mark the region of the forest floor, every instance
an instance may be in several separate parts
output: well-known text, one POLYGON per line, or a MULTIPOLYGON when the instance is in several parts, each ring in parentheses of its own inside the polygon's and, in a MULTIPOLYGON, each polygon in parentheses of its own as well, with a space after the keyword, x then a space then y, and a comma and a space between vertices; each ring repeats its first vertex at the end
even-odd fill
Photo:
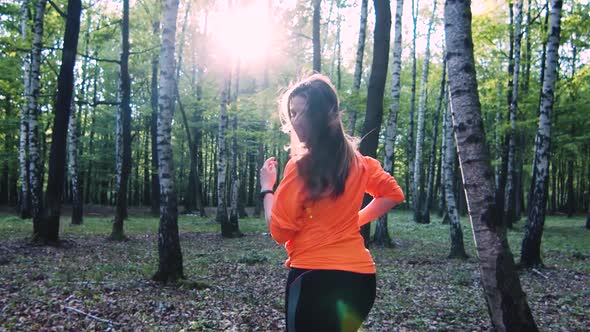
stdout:
MULTIPOLYGON (((0 331, 139 331, 284 331, 283 296, 287 271, 283 265, 286 255, 283 248, 269 237, 262 219, 248 218, 240 220, 240 227, 245 236, 237 239, 221 239, 218 225, 212 219, 183 215, 179 221, 180 234, 186 280, 174 285, 160 285, 149 280, 157 268, 157 236, 158 220, 141 211, 132 210, 124 228, 130 240, 123 242, 106 241, 111 229, 111 216, 89 214, 81 226, 69 225, 69 218, 63 217, 61 225, 62 247, 36 247, 29 244, 32 227, 31 220, 22 220, 11 214, 0 212, 0 331)), ((377 300, 363 328, 368 331, 488 331, 490 327, 468 218, 462 220, 466 247, 470 258, 464 261, 447 259, 449 248, 449 230, 435 214, 430 225, 413 224, 410 212, 394 211, 388 220, 396 248, 371 248, 378 270, 377 300)), ((546 220, 542 251, 546 268, 520 271, 520 279, 539 328, 543 331, 583 331, 590 327, 590 231, 583 228, 585 218, 550 217, 546 220)), ((510 246, 518 259, 523 233, 521 220, 509 234, 510 246)))

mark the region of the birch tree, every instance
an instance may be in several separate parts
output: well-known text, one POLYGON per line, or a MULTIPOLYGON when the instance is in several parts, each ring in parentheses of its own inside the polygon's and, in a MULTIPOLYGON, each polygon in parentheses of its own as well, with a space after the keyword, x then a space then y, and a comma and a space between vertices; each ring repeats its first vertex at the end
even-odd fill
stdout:
POLYGON ((71 223, 77 225, 83 224, 83 202, 79 184, 79 178, 78 143, 78 127, 76 121, 76 105, 72 100, 69 118, 68 131, 68 169, 70 174, 72 198, 72 208, 71 223))
POLYGON ((238 119, 237 114, 234 113, 231 122, 232 132, 230 148, 230 200, 230 210, 228 224, 226 228, 224 237, 236 237, 243 236, 239 229, 239 214, 238 207, 240 182, 237 170, 237 129, 238 119))
MULTIPOLYGON (((368 11, 368 0, 361 0, 360 24, 357 48, 356 53, 355 68, 353 82, 353 91, 354 95, 358 97, 358 94, 360 89, 363 66, 363 61, 366 37, 366 31, 368 11)), ((349 135, 353 136, 355 131, 358 110, 354 109, 351 109, 349 114, 348 133, 349 135)))
MULTIPOLYGON (((151 63, 152 69, 150 89, 150 102, 152 111, 151 116, 150 128, 151 144, 151 196, 151 214, 158 214, 160 203, 159 201, 160 197, 159 187, 158 156, 157 138, 158 134, 157 128, 158 108, 158 76, 159 58, 158 54, 154 52, 151 63)), ((153 35, 159 39, 160 35, 160 20, 156 19, 152 24, 153 35)))
POLYGON ((527 267, 533 267, 542 265, 541 252, 541 243, 546 211, 551 134, 551 119, 554 101, 555 84, 557 77, 558 54, 560 41, 562 0, 551 0, 551 7, 548 44, 543 85, 543 92, 541 96, 541 105, 539 115, 539 126, 535 141, 535 152, 534 165, 535 181, 533 193, 521 251, 521 265, 527 267))
POLYGON ((313 0, 313 22, 312 33, 313 55, 313 70, 318 73, 321 72, 321 52, 320 29, 320 22, 321 4, 321 0, 313 0))
POLYGON ((151 279, 162 282, 173 282, 184 277, 182 252, 179 241, 177 196, 176 192, 173 157, 171 142, 171 130, 174 106, 174 98, 176 94, 175 72, 174 67, 175 40, 178 6, 178 0, 164 0, 162 32, 162 44, 160 56, 160 70, 158 102, 158 133, 157 137, 158 157, 158 169, 160 188, 160 218, 158 242, 159 259, 158 270, 151 279))
MULTIPOLYGON (((391 101, 389 108, 389 112, 386 126, 385 141, 385 154, 383 163, 383 167, 385 171, 393 174, 394 166, 394 147, 397 130, 397 118, 399 113, 400 105, 401 75, 402 32, 403 0, 396 0, 395 29, 393 51, 391 101)), ((392 244, 388 229, 388 225, 387 214, 385 214, 378 219, 375 227, 375 231, 373 241, 375 245, 384 246, 391 246, 392 244)))
POLYGON ((424 122, 426 103, 426 93, 429 70, 430 48, 430 39, 436 8, 437 1, 435 0, 434 2, 432 15, 428 26, 428 30, 426 40, 426 44, 421 81, 417 126, 415 152, 413 170, 414 181, 412 187, 413 195, 414 199, 413 203, 414 209, 414 221, 418 223, 426 223, 430 221, 423 219, 422 210, 424 187, 423 189, 422 170, 422 148, 424 137, 424 122))
POLYGON ((460 217, 457 209, 455 193, 453 187, 455 180, 454 176, 455 152, 455 146, 453 136, 453 131, 451 115, 446 106, 443 118, 443 138, 445 147, 443 151, 443 176, 446 210, 449 219, 450 233, 450 240, 451 246, 448 258, 467 258, 464 247, 463 234, 460 222, 460 217))
POLYGON ((504 225, 498 222, 500 212, 495 208, 494 175, 487 152, 476 77, 471 28, 471 17, 470 2, 452 1, 446 0, 444 17, 450 97, 452 117, 462 177, 467 197, 468 208, 480 264, 480 271, 488 309, 494 329, 498 331, 538 331, 519 280, 512 254, 509 248, 504 225))
MULTIPOLYGON (((367 97, 367 104, 362 134, 364 138, 361 142, 359 149, 360 153, 366 156, 376 157, 379 134, 383 115, 383 107, 384 93, 388 67, 391 23, 391 12, 388 0, 374 0, 375 12, 374 46, 373 59, 367 97)), ((370 239, 370 224, 366 224, 360 229, 367 246, 370 239)), ((369 204, 370 196, 365 195, 363 205, 369 204)))
POLYGON ((430 223, 430 210, 432 199, 437 190, 433 190, 434 184, 436 157, 436 151, 439 120, 446 88, 446 58, 443 48, 443 56, 442 73, 437 106, 433 121, 433 129, 431 139, 431 145, 427 178, 426 196, 424 204, 422 207, 421 216, 424 223, 430 223))
MULTIPOLYGON (((20 189, 20 201, 19 210, 21 218, 26 219, 31 217, 31 205, 28 164, 28 128, 30 112, 28 103, 30 96, 30 77, 31 53, 26 53, 23 57, 23 97, 24 103, 21 108, 20 114, 19 139, 19 174, 21 186, 20 189)), ((28 27, 28 0, 23 0, 21 6, 21 19, 20 23, 21 39, 25 42, 27 41, 28 27)))
MULTIPOLYGON (((406 188, 410 189, 414 182, 414 175, 413 170, 415 154, 414 153, 414 118, 416 94, 416 78, 417 70, 416 49, 417 29, 418 7, 418 0, 412 0, 411 5, 412 27, 412 45, 411 50, 412 68, 411 94, 410 99, 409 122, 407 138, 407 163, 412 170, 407 172, 406 181, 406 188)), ((406 200, 410 201, 415 199, 413 190, 408 190, 408 194, 406 200)))
POLYGON ((230 73, 231 68, 225 68, 224 73, 223 84, 219 100, 220 100, 219 122, 218 127, 217 152, 217 202, 216 221, 222 225, 222 236, 224 233, 224 225, 227 226, 229 221, 227 212, 226 193, 227 152, 226 145, 227 117, 227 107, 229 100, 229 91, 231 82, 230 73))
POLYGON ((33 33, 30 74, 28 104, 28 137, 29 159, 29 180, 31 199, 31 205, 33 221, 33 240, 38 240, 42 231, 42 212, 43 206, 42 195, 43 179, 41 176, 41 153, 39 144, 38 121, 38 101, 40 89, 40 72, 41 54, 43 43, 43 31, 46 0, 38 0, 35 6, 35 14, 33 24, 33 33))
POLYGON ((126 238, 124 234, 124 221, 127 217, 129 177, 131 166, 131 118, 130 95, 129 56, 130 47, 129 42, 129 0, 123 0, 123 16, 121 25, 122 47, 120 62, 120 73, 119 90, 120 102, 117 117, 117 154, 116 158, 117 166, 117 200, 112 231, 110 238, 113 240, 123 240, 126 238))

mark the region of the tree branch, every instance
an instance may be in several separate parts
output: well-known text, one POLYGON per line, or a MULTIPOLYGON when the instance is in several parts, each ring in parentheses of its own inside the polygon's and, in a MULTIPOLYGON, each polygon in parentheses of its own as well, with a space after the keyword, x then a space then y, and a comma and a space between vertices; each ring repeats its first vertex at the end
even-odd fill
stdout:
POLYGON ((54 9, 59 13, 62 18, 67 19, 67 14, 66 14, 51 0, 47 0, 54 9))

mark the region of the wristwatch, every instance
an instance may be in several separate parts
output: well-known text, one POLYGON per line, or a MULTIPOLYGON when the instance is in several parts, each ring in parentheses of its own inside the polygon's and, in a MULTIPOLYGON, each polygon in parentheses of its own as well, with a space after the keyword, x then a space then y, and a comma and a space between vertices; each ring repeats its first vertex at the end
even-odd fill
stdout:
POLYGON ((264 199, 267 193, 268 194, 274 194, 274 190, 264 190, 260 192, 259 196, 261 200, 265 200, 264 199))

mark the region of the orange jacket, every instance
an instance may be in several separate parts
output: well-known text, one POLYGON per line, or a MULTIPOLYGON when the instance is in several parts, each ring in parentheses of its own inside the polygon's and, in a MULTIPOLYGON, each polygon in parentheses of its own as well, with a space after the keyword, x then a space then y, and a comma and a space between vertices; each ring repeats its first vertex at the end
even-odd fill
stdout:
POLYGON ((404 194, 394 178, 383 170, 378 160, 358 154, 357 162, 351 164, 343 194, 335 199, 329 197, 321 198, 315 201, 306 201, 306 191, 304 181, 298 174, 296 163, 291 158, 285 167, 283 178, 275 193, 270 226, 272 237, 279 243, 284 244, 289 257, 285 263, 287 267, 310 269, 328 269, 348 271, 360 273, 375 273, 375 265, 369 252, 365 247, 361 234, 358 215, 365 192, 376 198, 385 197, 399 203, 404 200, 404 194))

